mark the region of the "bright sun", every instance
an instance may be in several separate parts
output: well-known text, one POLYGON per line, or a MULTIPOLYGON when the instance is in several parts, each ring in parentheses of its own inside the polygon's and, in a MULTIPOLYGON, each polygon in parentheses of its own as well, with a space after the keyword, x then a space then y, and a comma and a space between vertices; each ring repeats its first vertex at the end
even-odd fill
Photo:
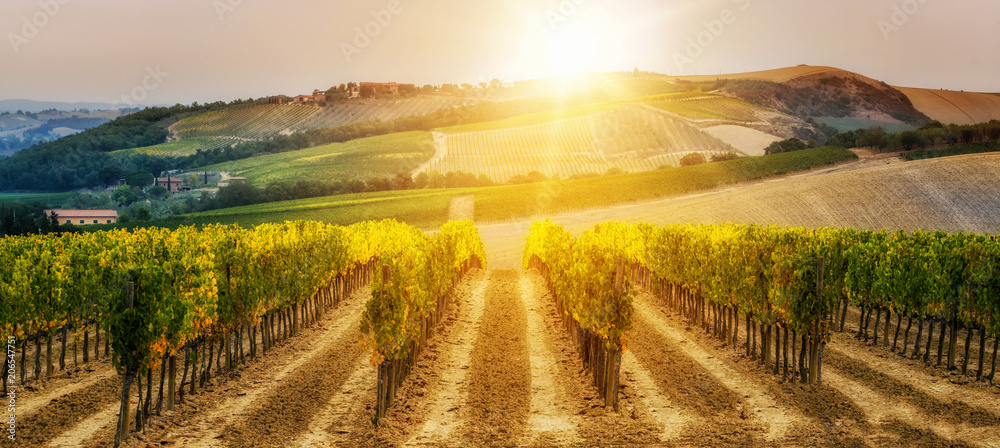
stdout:
POLYGON ((546 55, 550 70, 555 74, 565 75, 599 70, 598 62, 604 51, 606 42, 596 27, 588 26, 578 23, 566 25, 555 32, 549 39, 546 51, 546 55))

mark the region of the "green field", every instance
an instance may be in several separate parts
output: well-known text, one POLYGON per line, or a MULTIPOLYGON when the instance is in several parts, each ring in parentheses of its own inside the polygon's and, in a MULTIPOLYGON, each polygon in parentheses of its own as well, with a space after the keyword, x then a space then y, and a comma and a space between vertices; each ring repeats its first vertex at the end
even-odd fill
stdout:
POLYGON ((56 206, 60 205, 70 198, 76 195, 76 193, 67 192, 67 193, 0 193, 0 203, 20 202, 28 204, 38 201, 49 204, 51 206, 56 206))
POLYGON ((341 180, 348 179, 367 180, 378 177, 392 177, 401 172, 408 173, 434 154, 432 136, 425 132, 407 132, 350 141, 283 153, 262 156, 212 165, 203 169, 210 171, 229 171, 233 176, 246 177, 251 184, 264 185, 278 181, 303 179, 316 180, 341 180))
POLYGON ((153 146, 138 148, 115 151, 111 154, 127 155, 138 154, 144 154, 163 157, 184 157, 193 155, 200 151, 206 151, 218 148, 227 147, 239 141, 235 139, 231 138, 200 137, 196 138, 175 141, 153 146))
POLYGON ((644 173, 498 187, 437 190, 419 190, 357 194, 291 201, 219 210, 183 216, 154 224, 169 226, 219 223, 249 226, 263 223, 305 219, 340 224, 371 220, 394 219, 424 228, 434 227, 446 222, 451 197, 472 194, 476 196, 476 220, 483 222, 546 215, 567 211, 610 206, 615 204, 689 193, 728 184, 809 169, 856 158, 853 152, 840 148, 819 148, 762 157, 755 157, 689 167, 663 169, 644 173))
POLYGON ((174 218, 158 224, 174 227, 179 225, 234 224, 248 226, 292 220, 314 220, 339 225, 349 225, 357 222, 388 219, 393 219, 423 228, 437 227, 447 221, 451 198, 474 191, 467 189, 446 190, 418 190, 342 195, 265 204, 218 210, 174 218))
POLYGON ((592 208, 693 192, 738 182, 763 178, 828 165, 855 158, 855 154, 845 149, 826 147, 760 157, 748 157, 730 161, 685 167, 669 168, 634 174, 601 177, 560 182, 550 182, 485 189, 476 192, 476 221, 494 221, 558 213, 567 211, 592 208))
POLYGON ((818 117, 813 117, 816 121, 834 128, 839 132, 844 132, 880 126, 893 133, 917 129, 914 126, 898 123, 887 122, 875 120, 848 118, 818 117))

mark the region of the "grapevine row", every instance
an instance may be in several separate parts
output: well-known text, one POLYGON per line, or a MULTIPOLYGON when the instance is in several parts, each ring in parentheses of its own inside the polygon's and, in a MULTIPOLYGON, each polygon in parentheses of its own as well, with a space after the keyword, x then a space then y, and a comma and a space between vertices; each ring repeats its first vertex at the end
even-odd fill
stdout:
MULTIPOLYGON (((987 334, 995 339, 1000 331, 1000 303, 995 299, 1000 288, 1000 244, 991 236, 918 232, 912 234, 829 229, 803 229, 736 225, 655 227, 650 225, 601 224, 578 240, 548 221, 534 224, 524 257, 528 267, 541 267, 560 300, 569 300, 565 313, 598 335, 601 325, 609 325, 607 309, 623 309, 614 295, 609 296, 609 257, 622 257, 630 264, 625 284, 635 282, 654 292, 670 306, 722 341, 737 346, 741 313, 746 319, 746 351, 778 375, 783 364, 785 377, 798 370, 804 382, 822 381, 822 351, 839 319, 842 330, 849 302, 862 308, 861 336, 867 337, 871 312, 897 313, 897 320, 907 317, 921 322, 931 321, 924 359, 929 358, 934 321, 943 323, 938 342, 938 365, 943 357, 945 325, 950 332, 947 367, 955 368, 957 330, 966 329, 966 364, 973 331, 980 331, 980 352, 977 378, 994 379, 996 364, 996 343, 994 347, 992 372, 985 376, 984 357, 987 334), (593 263, 604 263, 603 272, 585 267, 593 263), (791 367, 788 354, 790 343, 792 347, 791 367)), ((888 343, 888 324, 883 337, 888 343)))
MULTIPOLYGON (((264 225, 248 231, 234 226, 213 226, 200 230, 185 227, 178 230, 147 229, 53 236, 17 237, 0 240, 0 326, 6 334, 23 335, 37 334, 47 339, 57 331, 72 328, 95 323, 110 338, 113 363, 125 378, 119 436, 129 433, 129 392, 133 380, 144 375, 149 380, 153 369, 169 361, 172 377, 177 352, 186 351, 185 376, 188 362, 203 365, 204 342, 208 342, 208 367, 212 364, 215 342, 225 351, 227 368, 233 368, 230 347, 238 347, 242 359, 244 330, 251 336, 251 356, 255 356, 257 326, 265 350, 298 331, 300 321, 314 321, 332 301, 369 278, 377 258, 416 245, 426 237, 417 229, 390 221, 339 227, 310 222, 264 225), (273 331, 276 319, 281 331, 273 331)), ((136 411, 139 425, 149 416, 149 391, 146 404, 136 411)), ((193 367, 191 389, 194 393, 196 372, 193 367)), ((172 383, 167 398, 172 401, 174 388, 172 383)))
POLYGON ((372 283, 372 299, 367 303, 361 324, 364 344, 372 351, 371 364, 378 366, 378 390, 375 422, 381 420, 394 399, 396 390, 415 365, 417 355, 421 352, 437 323, 441 321, 452 291, 460 278, 472 267, 485 267, 485 250, 477 230, 470 220, 444 224, 436 235, 430 236, 414 228, 399 244, 385 247, 379 261, 382 266, 372 283))

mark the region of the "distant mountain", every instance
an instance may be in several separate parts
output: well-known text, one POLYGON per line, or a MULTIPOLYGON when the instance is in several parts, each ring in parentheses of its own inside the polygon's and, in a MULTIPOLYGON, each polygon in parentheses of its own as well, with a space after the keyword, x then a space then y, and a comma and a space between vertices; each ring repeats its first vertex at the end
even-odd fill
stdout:
POLYGON ((0 100, 0 112, 6 111, 15 112, 19 110, 26 112, 36 113, 44 110, 55 109, 65 111, 71 111, 77 109, 102 110, 118 110, 126 106, 106 103, 83 102, 75 103, 48 101, 39 101, 19 99, 14 99, 10 100, 0 100))

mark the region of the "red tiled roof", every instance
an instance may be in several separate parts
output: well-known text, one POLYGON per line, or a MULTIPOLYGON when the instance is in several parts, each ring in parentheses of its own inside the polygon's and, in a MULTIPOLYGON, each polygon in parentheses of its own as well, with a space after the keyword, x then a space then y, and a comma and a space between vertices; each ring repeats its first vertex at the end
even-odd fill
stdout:
POLYGON ((118 217, 118 212, 114 210, 45 210, 44 212, 46 216, 50 215, 54 211, 58 217, 66 218, 111 217, 118 217))

